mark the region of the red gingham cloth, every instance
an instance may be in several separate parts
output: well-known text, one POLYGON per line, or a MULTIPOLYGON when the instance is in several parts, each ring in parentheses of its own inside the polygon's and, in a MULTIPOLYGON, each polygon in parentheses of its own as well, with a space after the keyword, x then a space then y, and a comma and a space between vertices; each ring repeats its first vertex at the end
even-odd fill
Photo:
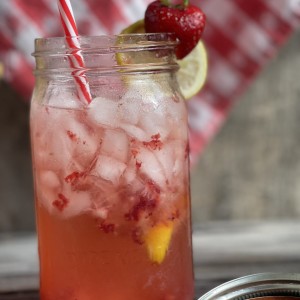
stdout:
MULTIPOLYGON (((194 4, 199 5, 207 15, 207 25, 203 39, 207 45, 209 57, 209 70, 207 83, 202 91, 189 102, 190 132, 190 145, 192 162, 196 161, 207 142, 211 139, 223 123, 231 107, 252 81, 265 64, 274 56, 279 48, 299 25, 300 17, 300 0, 190 0, 194 4)), ((33 51, 33 40, 37 37, 62 36, 63 32, 58 14, 57 1, 51 0, 0 0, 0 60, 4 65, 4 77, 25 99, 29 99, 34 83, 32 72, 34 61, 31 55, 33 51)), ((72 0, 72 5, 80 34, 85 35, 114 34, 118 33, 129 24, 143 17, 147 4, 152 0, 72 0)))

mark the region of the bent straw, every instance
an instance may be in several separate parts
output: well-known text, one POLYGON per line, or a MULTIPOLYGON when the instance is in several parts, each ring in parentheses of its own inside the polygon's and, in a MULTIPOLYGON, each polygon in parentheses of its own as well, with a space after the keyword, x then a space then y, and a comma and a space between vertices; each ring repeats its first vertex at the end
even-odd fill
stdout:
MULTIPOLYGON (((58 0, 58 6, 62 24, 65 34, 68 45, 72 50, 73 48, 72 54, 69 58, 70 64, 72 68, 83 68, 85 67, 83 58, 80 52, 80 45, 78 39, 78 31, 70 1, 68 0, 58 0)), ((84 71, 76 71, 71 73, 73 74, 75 80, 79 98, 83 103, 88 104, 91 102, 92 98, 90 92, 89 86, 85 74, 84 76, 84 71)))

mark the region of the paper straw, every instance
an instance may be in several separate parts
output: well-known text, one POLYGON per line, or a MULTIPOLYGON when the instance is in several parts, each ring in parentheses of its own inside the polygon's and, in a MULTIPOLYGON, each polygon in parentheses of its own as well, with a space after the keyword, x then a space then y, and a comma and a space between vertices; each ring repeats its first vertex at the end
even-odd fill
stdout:
MULTIPOLYGON (((58 6, 62 24, 65 34, 68 45, 72 50, 73 48, 72 54, 69 58, 70 64, 72 68, 84 68, 85 66, 83 58, 80 52, 80 45, 78 39, 78 31, 70 1, 68 0, 58 0, 58 6)), ((84 70, 79 70, 72 72, 73 77, 74 76, 79 97, 79 98, 83 103, 88 104, 91 102, 92 98, 90 92, 89 86, 85 75, 84 74, 84 70)))

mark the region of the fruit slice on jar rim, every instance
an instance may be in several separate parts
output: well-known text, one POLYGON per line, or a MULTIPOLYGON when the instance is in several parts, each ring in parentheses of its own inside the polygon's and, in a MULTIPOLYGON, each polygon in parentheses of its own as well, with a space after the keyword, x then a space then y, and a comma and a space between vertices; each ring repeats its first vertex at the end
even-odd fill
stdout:
MULTIPOLYGON (((177 73, 177 77, 180 90, 185 99, 189 99, 196 95, 202 88, 206 80, 207 74, 207 64, 208 66, 207 52, 204 43, 201 41, 199 41, 195 48, 184 58, 176 61, 180 67, 177 73)), ((145 33, 144 24, 144 20, 139 20, 123 30, 120 34, 145 33)), ((117 53, 117 62, 120 66, 127 64, 129 59, 132 64, 132 61, 139 58, 129 56, 123 53, 117 53)))
MULTIPOLYGON (((116 55, 116 59, 119 66, 132 66, 137 67, 135 66, 146 64, 150 62, 153 63, 161 63, 161 58, 157 56, 157 52, 146 49, 149 51, 136 51, 131 47, 134 45, 135 39, 126 37, 126 34, 141 34, 142 37, 145 33, 144 26, 144 20, 139 20, 128 27, 121 32, 117 39, 117 43, 119 47, 118 51, 116 55)), ((146 37, 144 41, 140 40, 136 42, 143 47, 147 45, 147 41, 146 37)))
MULTIPOLYGON (((138 20, 138 21, 132 24, 128 27, 121 31, 121 34, 133 34, 131 33, 141 34, 145 33, 144 26, 144 20, 142 19, 143 20, 138 20)), ((136 62, 137 58, 138 59, 137 55, 133 56, 134 55, 130 55, 123 53, 117 53, 116 57, 118 65, 124 65, 124 64, 136 62)), ((118 41, 120 43, 122 43, 122 37, 120 37, 118 41)))

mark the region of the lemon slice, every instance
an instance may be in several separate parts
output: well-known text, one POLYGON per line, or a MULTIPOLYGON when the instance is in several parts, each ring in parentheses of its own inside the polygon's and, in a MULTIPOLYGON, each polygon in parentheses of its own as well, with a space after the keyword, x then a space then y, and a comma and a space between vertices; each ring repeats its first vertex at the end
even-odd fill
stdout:
POLYGON ((149 230, 144 237, 145 242, 147 249, 150 260, 158 264, 161 264, 165 258, 170 243, 173 230, 173 223, 169 222, 168 224, 160 224, 156 225, 149 230))
POLYGON ((119 48, 120 46, 119 52, 116 53, 116 58, 118 65, 122 66, 138 64, 142 64, 148 62, 148 61, 155 62, 155 61, 159 62, 160 60, 153 51, 129 51, 128 53, 128 47, 131 48, 131 44, 127 44, 128 38, 125 37, 124 34, 133 34, 131 33, 141 34, 145 33, 144 26, 144 20, 142 19, 132 24, 128 27, 122 30, 120 37, 119 35, 117 41, 119 48))
POLYGON ((3 76, 4 74, 4 67, 2 63, 0 61, 0 81, 3 76))
POLYGON ((208 67, 207 58, 207 53, 204 45, 202 41, 199 41, 195 48, 185 57, 181 60, 177 60, 178 65, 179 63, 180 68, 177 74, 177 77, 180 89, 185 99, 189 99, 196 95, 202 88, 206 80, 207 74, 207 65, 208 67))
POLYGON ((144 20, 142 19, 140 20, 139 20, 129 26, 121 31, 121 34, 125 34, 138 33, 145 33, 144 24, 144 20))
MULTIPOLYGON (((201 41, 199 41, 195 48, 187 56, 180 60, 177 60, 178 65, 179 63, 180 68, 177 74, 178 82, 180 90, 185 99, 190 99, 199 92, 202 88, 206 80, 207 74, 207 65, 208 67, 207 52, 204 43, 201 41)), ((144 20, 142 19, 132 24, 121 32, 121 34, 141 33, 145 33, 144 24, 144 20)), ((117 61, 119 65, 125 65, 128 61, 128 56, 120 54, 117 57, 117 61)))

